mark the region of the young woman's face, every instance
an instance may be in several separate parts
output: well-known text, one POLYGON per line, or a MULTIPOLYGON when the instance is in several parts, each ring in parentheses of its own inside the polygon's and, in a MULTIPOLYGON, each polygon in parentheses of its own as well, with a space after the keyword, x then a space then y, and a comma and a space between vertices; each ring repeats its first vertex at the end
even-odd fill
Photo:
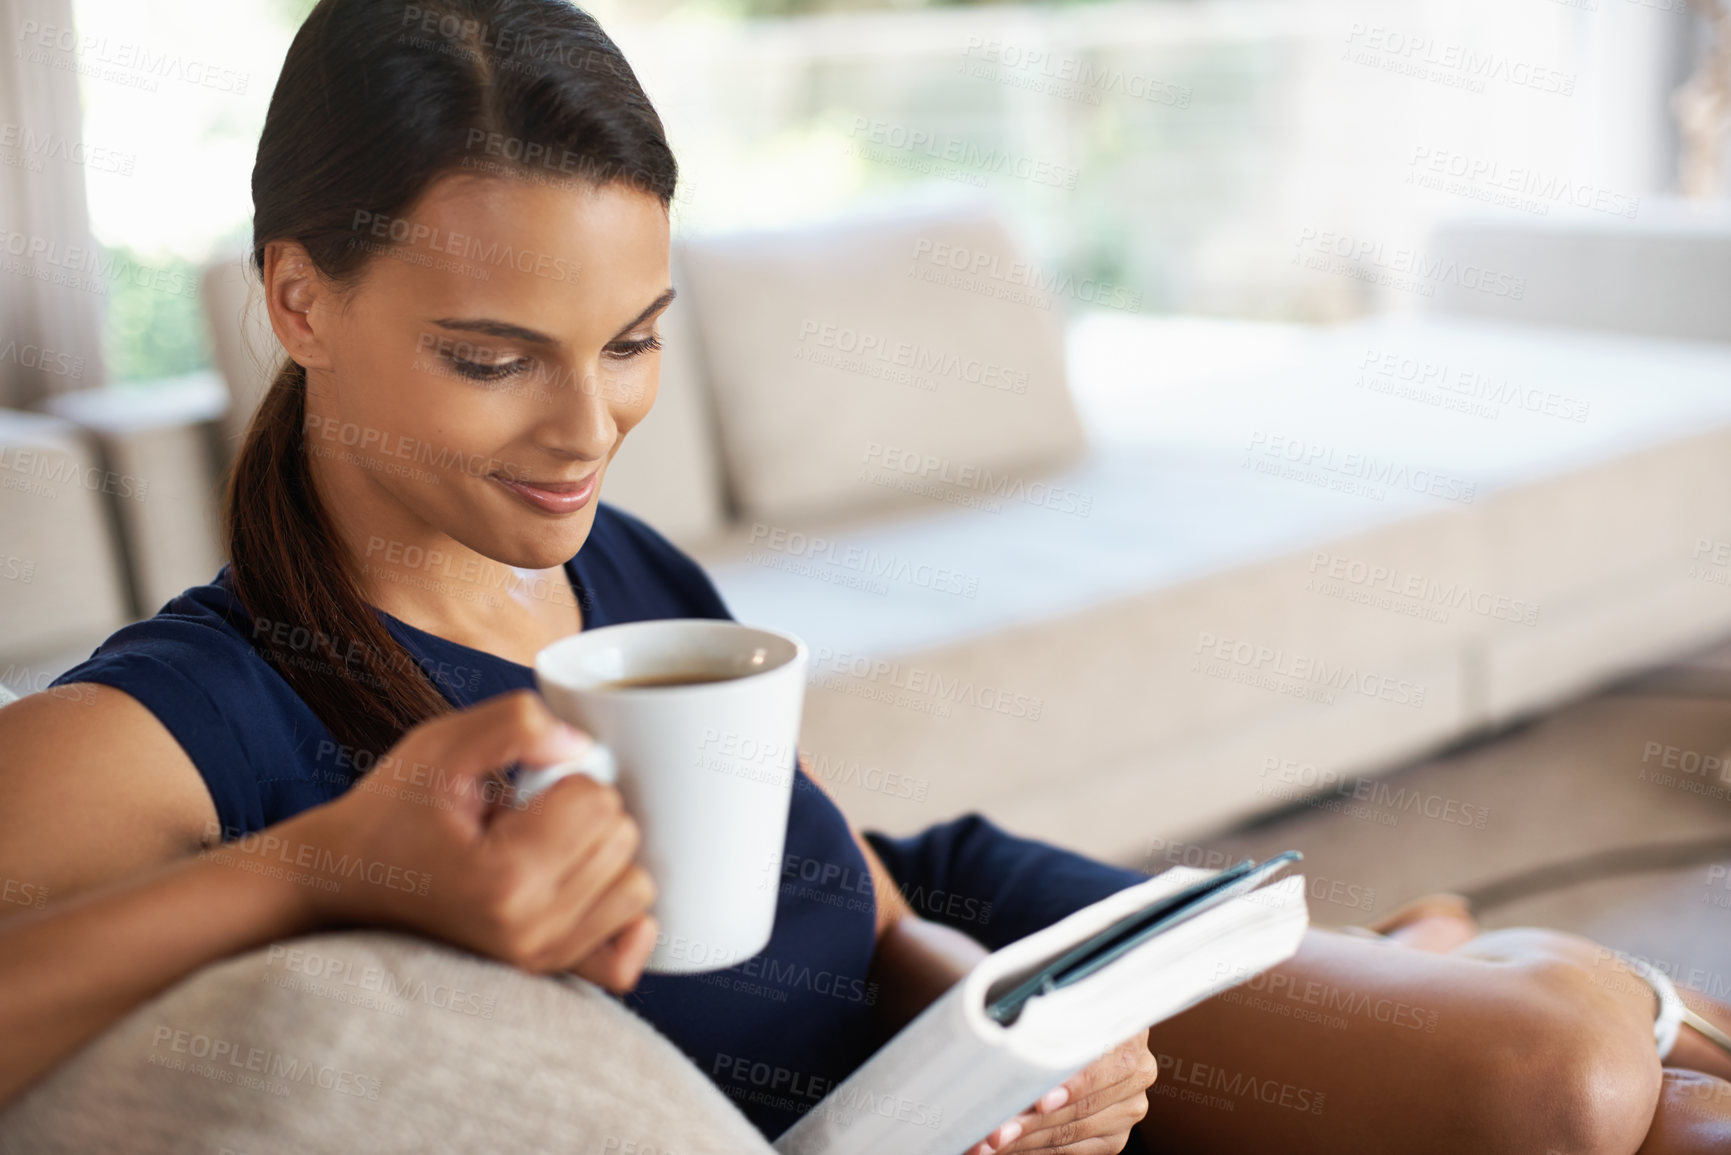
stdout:
POLYGON ((319 484, 381 529, 361 545, 363 563, 369 553, 449 537, 483 556, 527 570, 556 567, 577 552, 589 533, 608 463, 655 400, 659 371, 657 320, 670 301, 668 216, 658 197, 633 189, 458 175, 440 179, 400 221, 356 213, 356 228, 374 252, 357 287, 308 311, 308 326, 316 330, 321 372, 309 371, 306 443, 319 484))

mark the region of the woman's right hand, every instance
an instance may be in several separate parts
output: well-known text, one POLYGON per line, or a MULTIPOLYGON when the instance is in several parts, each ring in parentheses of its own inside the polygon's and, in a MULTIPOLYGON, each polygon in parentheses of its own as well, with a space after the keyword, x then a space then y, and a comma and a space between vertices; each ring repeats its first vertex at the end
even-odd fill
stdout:
POLYGON ((634 987, 657 936, 657 924, 647 913, 656 893, 648 873, 633 863, 641 835, 615 788, 580 773, 559 780, 521 809, 499 804, 504 785, 495 772, 513 763, 552 763, 578 757, 590 740, 555 717, 533 691, 519 691, 423 723, 410 731, 339 799, 309 810, 253 838, 278 837, 272 854, 293 871, 304 872, 305 897, 321 921, 399 925, 539 973, 571 971, 618 994, 634 987))

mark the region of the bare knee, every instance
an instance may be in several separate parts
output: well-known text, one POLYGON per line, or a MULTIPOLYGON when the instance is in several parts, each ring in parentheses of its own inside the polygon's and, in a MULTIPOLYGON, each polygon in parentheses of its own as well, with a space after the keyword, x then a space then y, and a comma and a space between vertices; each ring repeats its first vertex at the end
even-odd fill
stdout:
POLYGON ((1691 1070, 1666 1068, 1661 1099, 1653 1126, 1637 1155, 1687 1155, 1691 1153, 1723 1152, 1731 1148, 1731 1084, 1715 1077, 1691 1070))
POLYGON ((1512 1149, 1556 1155, 1633 1155, 1640 1147, 1654 1119, 1662 1077, 1649 1022, 1631 1016, 1628 1000, 1596 982, 1593 968, 1551 957, 1509 964, 1501 978, 1508 988, 1507 997, 1496 999, 1491 1009, 1506 1021, 1494 1026, 1499 1039, 1491 1076, 1502 1084, 1519 1142, 1512 1149))

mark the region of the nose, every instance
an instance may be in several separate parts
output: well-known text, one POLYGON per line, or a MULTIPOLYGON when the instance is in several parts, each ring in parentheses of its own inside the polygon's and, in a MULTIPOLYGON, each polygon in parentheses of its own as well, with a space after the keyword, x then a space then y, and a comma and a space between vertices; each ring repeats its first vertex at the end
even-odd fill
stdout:
POLYGON ((618 424, 613 412, 611 391, 597 364, 591 363, 565 369, 540 400, 546 410, 536 439, 538 445, 555 455, 589 461, 603 460, 612 449, 618 438, 618 424))

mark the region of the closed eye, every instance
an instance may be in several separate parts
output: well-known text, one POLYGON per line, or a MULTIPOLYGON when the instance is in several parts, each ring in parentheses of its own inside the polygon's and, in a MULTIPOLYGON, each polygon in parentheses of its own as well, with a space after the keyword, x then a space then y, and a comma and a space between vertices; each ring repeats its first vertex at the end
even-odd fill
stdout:
POLYGON ((609 355, 618 360, 626 360, 663 347, 659 334, 653 334, 647 338, 635 341, 616 342, 609 347, 609 355))
POLYGON ((503 362, 482 362, 469 360, 454 356, 446 357, 456 373, 468 379, 485 382, 499 380, 520 373, 532 363, 530 359, 525 357, 503 362))
MULTIPOLYGON (((447 354, 446 359, 458 375, 478 382, 492 382, 519 375, 533 365, 533 358, 521 357, 502 362, 477 361, 447 354)), ((616 361, 626 361, 663 347, 658 333, 640 340, 615 342, 607 348, 607 356, 616 361)))

